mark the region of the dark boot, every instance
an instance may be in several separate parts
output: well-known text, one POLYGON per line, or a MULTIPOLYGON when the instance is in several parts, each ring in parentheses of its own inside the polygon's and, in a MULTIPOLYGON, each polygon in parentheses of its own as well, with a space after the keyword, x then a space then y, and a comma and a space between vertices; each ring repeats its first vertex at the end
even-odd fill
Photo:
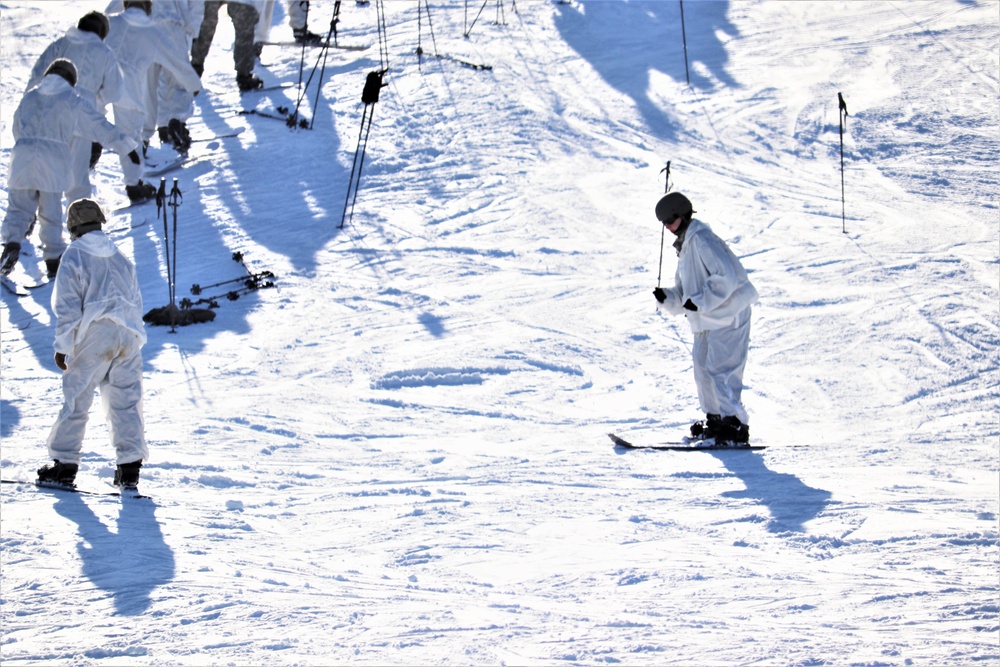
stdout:
POLYGON ((37 470, 38 482, 53 483, 68 486, 73 486, 78 469, 78 465, 73 463, 66 463, 55 460, 53 464, 44 466, 37 470))
POLYGON ((114 485, 126 489, 136 489, 139 480, 140 470, 142 464, 141 460, 132 463, 120 464, 117 467, 114 479, 114 485))
POLYGON ((186 153, 191 145, 191 139, 190 134, 184 122, 178 119, 170 119, 168 127, 169 140, 179 153, 186 153))
POLYGON ((0 255, 0 275, 9 275, 19 259, 21 244, 17 242, 8 242, 3 245, 2 255, 0 255))
POLYGON ((157 193, 156 187, 151 184, 144 183, 141 179, 135 186, 126 186, 126 193, 131 203, 135 204, 144 202, 155 198, 157 193))
POLYGON ((300 44, 311 45, 318 45, 322 43, 324 37, 310 31, 306 28, 301 28, 299 29, 294 29, 293 33, 295 41, 300 44))
POLYGON ((139 470, 142 466, 142 461, 136 461, 132 463, 121 463, 115 471, 115 486, 119 486, 125 489, 133 489, 139 486, 139 470))
POLYGON ((701 439, 706 439, 714 437, 714 434, 722 420, 721 415, 715 414, 707 414, 705 420, 700 420, 692 424, 690 431, 693 437, 701 439))
POLYGON ((727 443, 739 445, 745 445, 749 443, 749 429, 748 425, 744 424, 735 416, 728 416, 723 418, 715 436, 717 443, 727 443))
POLYGON ((53 259, 44 259, 47 271, 47 275, 49 279, 54 279, 57 275, 58 269, 60 265, 61 256, 53 259))
POLYGON ((264 86, 261 79, 252 73, 246 74, 237 74, 237 84, 240 92, 245 92, 259 89, 264 86))

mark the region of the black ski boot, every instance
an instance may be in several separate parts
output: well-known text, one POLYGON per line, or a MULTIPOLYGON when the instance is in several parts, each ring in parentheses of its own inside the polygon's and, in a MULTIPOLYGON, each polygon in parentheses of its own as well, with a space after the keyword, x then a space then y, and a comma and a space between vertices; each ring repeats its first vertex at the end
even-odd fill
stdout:
POLYGON ((703 440, 715 437, 715 433, 722 421, 721 415, 717 414, 706 414, 706 419, 697 421, 691 425, 690 431, 692 437, 703 440))
POLYGON ((61 256, 54 258, 44 260, 45 266, 46 264, 47 276, 50 279, 55 279, 57 275, 58 269, 60 265, 61 260, 61 256))
POLYGON ((716 432, 715 437, 718 444, 724 443, 738 446, 749 444, 749 429, 748 425, 744 424, 735 416, 728 416, 722 419, 716 432))
POLYGON ((12 241, 3 244, 2 256, 0 254, 0 274, 5 276, 11 273, 19 258, 21 247, 21 243, 12 241))
POLYGON ((64 486, 73 487, 78 469, 78 464, 61 462, 55 459, 53 464, 44 466, 37 470, 38 482, 59 484, 64 486))
POLYGON ((120 464, 117 467, 114 479, 114 485, 126 489, 133 490, 137 489, 142 462, 141 460, 132 463, 120 464))
POLYGON ((310 31, 306 28, 302 28, 298 29, 293 29, 294 40, 299 44, 312 45, 318 45, 322 43, 323 37, 310 31))
POLYGON ((176 118, 170 120, 168 126, 168 133, 170 142, 179 153, 187 153, 191 145, 191 136, 184 122, 176 118))
POLYGON ((145 183, 140 179, 136 185, 132 186, 126 185, 126 193, 131 203, 136 204, 151 200, 155 198, 157 193, 156 187, 151 184, 145 183))
POLYGON ((258 77, 251 73, 246 74, 238 74, 236 79, 238 88, 240 92, 246 92, 256 90, 263 87, 263 81, 258 77))

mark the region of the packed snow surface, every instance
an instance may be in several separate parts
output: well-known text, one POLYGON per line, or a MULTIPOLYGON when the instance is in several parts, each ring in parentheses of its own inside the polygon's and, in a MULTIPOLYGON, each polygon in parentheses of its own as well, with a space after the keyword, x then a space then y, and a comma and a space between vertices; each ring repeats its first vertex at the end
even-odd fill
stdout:
MULTIPOLYGON (((305 50, 300 87, 238 95, 232 69, 232 26, 223 12, 190 128, 195 140, 243 130, 239 136, 195 143, 189 164, 165 176, 183 191, 176 236, 178 297, 220 296, 214 323, 150 328, 145 352, 145 421, 152 456, 141 472, 147 500, 75 495, 8 483, 1 488, 0 656, 5 664, 581 664, 966 665, 998 661, 998 459, 1000 384, 997 161, 1000 4, 994 0, 684 2, 685 53, 679 2, 526 0, 479 2, 344 2, 337 38, 368 50, 305 50), (758 452, 616 452, 606 432, 651 444, 677 440, 697 417, 687 323, 657 314, 651 290, 672 282, 676 258, 652 213, 669 180, 740 257, 758 290, 744 398, 758 452), (189 288, 244 276, 234 252, 242 252, 251 271, 274 271, 276 286, 227 300, 231 284, 192 295, 189 288), (297 106, 308 130, 237 112, 297 106), (379 102, 365 109, 360 97, 368 73, 388 66, 379 102), (367 143, 352 218, 348 195, 356 147, 367 143), (850 113, 842 127, 837 92, 850 113)), ((45 441, 61 402, 60 375, 52 359, 51 286, 2 297, 2 477, 25 482, 47 458, 45 441)), ((9 124, 36 57, 97 2, 7 2, 0 6, 3 203, 12 138, 9 124)), ((163 219, 153 204, 127 209, 117 159, 106 153, 93 176, 112 236, 137 264, 147 309, 169 302, 163 219)), ((84 447, 80 487, 109 490, 114 458, 98 400, 84 447)), ((265 46, 257 72, 267 84, 300 82, 301 48, 265 46)), ((327 31, 334 3, 314 1, 309 27, 327 31)), ((271 38, 292 38, 279 1, 271 38)), ((40 272, 38 255, 25 257, 15 276, 40 272)), ((150 160, 171 153, 153 138, 150 160)))

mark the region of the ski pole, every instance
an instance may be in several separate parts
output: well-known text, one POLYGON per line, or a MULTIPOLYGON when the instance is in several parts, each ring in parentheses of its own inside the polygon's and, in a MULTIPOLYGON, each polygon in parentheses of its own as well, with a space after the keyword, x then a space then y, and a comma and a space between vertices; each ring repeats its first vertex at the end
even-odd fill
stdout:
POLYGON ((844 126, 848 113, 846 103, 841 93, 838 91, 838 99, 839 109, 838 113, 840 129, 840 159, 841 175, 842 197, 842 232, 846 234, 846 210, 844 180, 844 161, 843 142, 844 126))
POLYGON ((173 268, 172 277, 170 280, 170 289, 171 319, 172 320, 171 333, 175 333, 175 325, 174 308, 176 296, 177 260, 177 250, 178 208, 182 199, 178 184, 178 179, 174 177, 170 197, 170 201, 169 205, 173 208, 173 268))
MULTIPOLYGON (((659 264, 659 270, 657 283, 657 287, 661 287, 662 273, 662 265, 665 240, 665 228, 661 223, 661 242, 659 264)), ((669 192, 670 186, 670 161, 667 161, 665 168, 660 173, 666 172, 665 185, 665 193, 669 192)))

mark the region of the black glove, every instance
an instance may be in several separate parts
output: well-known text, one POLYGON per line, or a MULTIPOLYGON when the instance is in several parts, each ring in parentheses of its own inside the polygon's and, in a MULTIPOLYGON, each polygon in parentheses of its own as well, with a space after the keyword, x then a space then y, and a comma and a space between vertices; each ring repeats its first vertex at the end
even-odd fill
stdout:
POLYGON ((61 370, 65 371, 68 367, 66 363, 66 355, 62 353, 55 353, 54 358, 56 364, 61 370))
POLYGON ((21 245, 17 242, 8 242, 3 245, 2 255, 0 255, 0 275, 8 275, 13 269, 19 258, 21 245))
POLYGON ((665 299, 666 299, 666 295, 664 291, 661 287, 656 287, 653 291, 654 296, 659 303, 664 303, 665 299))
POLYGON ((684 303, 683 307, 688 310, 694 312, 698 312, 698 307, 689 299, 684 303))
POLYGON ((128 155, 128 157, 132 163, 137 165, 140 164, 140 158, 136 150, 132 150, 128 155))
POLYGON ((91 152, 89 164, 89 167, 91 170, 95 168, 102 154, 103 146, 99 143, 93 142, 91 146, 91 152))

